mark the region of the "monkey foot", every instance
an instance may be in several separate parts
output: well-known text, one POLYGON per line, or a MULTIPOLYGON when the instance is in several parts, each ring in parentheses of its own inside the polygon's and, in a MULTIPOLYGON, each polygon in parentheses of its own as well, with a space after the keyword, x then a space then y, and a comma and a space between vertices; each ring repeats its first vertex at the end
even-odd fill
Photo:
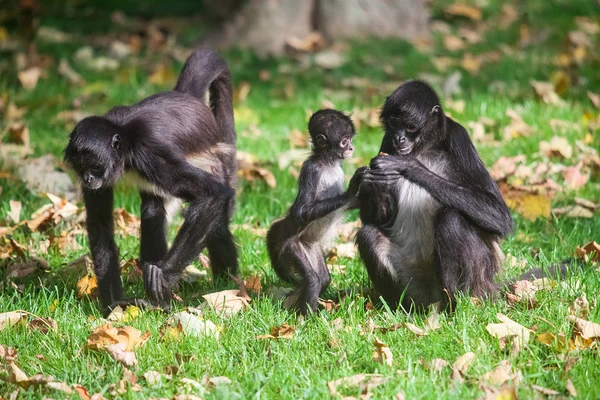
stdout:
POLYGON ((143 271, 144 285, 149 296, 152 300, 158 303, 161 308, 168 309, 170 304, 170 301, 172 297, 172 293, 166 282, 162 269, 155 265, 151 264, 144 264, 143 271))

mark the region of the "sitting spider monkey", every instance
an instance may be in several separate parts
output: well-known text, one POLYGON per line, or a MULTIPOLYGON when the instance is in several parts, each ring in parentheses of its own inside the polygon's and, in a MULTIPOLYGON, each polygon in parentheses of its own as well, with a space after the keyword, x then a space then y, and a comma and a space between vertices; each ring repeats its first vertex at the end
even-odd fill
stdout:
POLYGON ((502 264, 503 256, 498 242, 512 231, 512 218, 496 184, 490 176, 472 143, 466 130, 459 124, 444 114, 437 93, 423 81, 410 81, 397 88, 384 104, 380 118, 385 133, 380 150, 382 154, 371 161, 370 169, 364 174, 360 190, 360 215, 364 225, 359 231, 356 239, 360 255, 376 290, 393 309, 401 304, 406 310, 413 308, 422 309, 439 300, 445 305, 452 305, 457 292, 467 292, 474 296, 485 296, 499 290, 493 279, 502 264))
POLYGON ((140 300, 124 300, 120 275, 118 250, 114 240, 113 205, 113 185, 124 175, 139 188, 141 199, 141 235, 140 254, 146 291, 150 298, 164 308, 168 308, 172 292, 186 266, 198 257, 203 248, 208 247, 214 276, 226 276, 237 272, 237 251, 228 226, 233 210, 236 179, 236 136, 234 124, 230 75, 225 60, 213 51, 200 49, 194 52, 185 63, 174 90, 155 94, 133 105, 114 107, 103 116, 88 117, 78 123, 71 134, 65 153, 65 160, 76 172, 81 182, 87 215, 87 231, 102 304, 106 316, 116 304, 144 303, 140 300), (171 248, 167 248, 167 221, 173 204, 179 201, 188 203, 185 220, 176 237, 171 248), (204 104, 207 90, 210 94, 209 104, 204 104))
POLYGON ((358 172, 350 182, 348 190, 344 191, 344 175, 341 161, 352 156, 354 149, 352 139, 355 134, 354 125, 348 116, 337 110, 325 109, 316 112, 310 119, 308 127, 313 147, 311 156, 304 162, 300 173, 298 195, 287 216, 274 222, 269 229, 267 236, 267 246, 274 270, 282 280, 293 283, 295 288, 284 304, 305 315, 310 311, 316 310, 319 294, 330 284, 330 275, 325 261, 324 252, 336 233, 336 229, 346 209, 358 206, 355 202, 361 176, 358 172))

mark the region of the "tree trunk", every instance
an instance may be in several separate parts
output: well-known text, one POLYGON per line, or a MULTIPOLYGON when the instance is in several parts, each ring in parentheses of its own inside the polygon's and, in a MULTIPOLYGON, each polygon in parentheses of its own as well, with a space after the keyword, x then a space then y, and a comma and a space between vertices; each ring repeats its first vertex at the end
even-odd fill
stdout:
POLYGON ((311 32, 318 31, 330 40, 350 38, 365 38, 370 36, 385 37, 395 37, 408 39, 427 34, 428 12, 424 0, 247 0, 237 14, 224 23, 222 29, 205 39, 205 44, 216 47, 224 47, 237 46, 254 50, 260 56, 279 56, 285 51, 286 41, 292 38, 303 39, 311 32))
POLYGON ((345 38, 364 38, 369 36, 386 37, 396 37, 409 39, 427 34, 428 14, 424 0, 320 0, 317 5, 316 20, 316 25, 319 31, 327 37, 332 39, 345 38))

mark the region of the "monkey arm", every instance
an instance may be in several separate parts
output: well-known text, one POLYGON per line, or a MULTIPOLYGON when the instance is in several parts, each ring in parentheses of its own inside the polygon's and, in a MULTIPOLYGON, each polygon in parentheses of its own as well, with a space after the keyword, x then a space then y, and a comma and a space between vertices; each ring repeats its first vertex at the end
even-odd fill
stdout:
POLYGON ((113 201, 113 190, 111 189, 94 190, 94 191, 84 189, 83 193, 86 209, 86 221, 90 248, 94 265, 94 269, 98 280, 98 285, 102 306, 106 308, 116 301, 122 300, 123 294, 119 265, 118 253, 118 249, 114 240, 113 201))
POLYGON ((402 174, 406 179, 422 187, 441 203, 460 211, 482 229, 504 236, 508 235, 512 230, 512 220, 509 212, 502 199, 493 194, 463 183, 457 183, 446 179, 432 172, 419 162, 415 160, 413 168, 409 168, 402 174))
POLYGON ((304 227, 313 221, 321 218, 347 205, 351 199, 348 191, 344 193, 330 198, 306 202, 296 202, 290 211, 290 214, 298 224, 304 227))

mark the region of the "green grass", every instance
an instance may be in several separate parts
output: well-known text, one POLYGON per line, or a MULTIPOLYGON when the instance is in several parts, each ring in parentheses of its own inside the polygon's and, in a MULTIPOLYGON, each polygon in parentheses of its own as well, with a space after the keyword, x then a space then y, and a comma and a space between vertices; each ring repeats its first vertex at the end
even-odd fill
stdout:
MULTIPOLYGON (((301 321, 268 296, 255 297, 249 310, 226 319, 209 312, 205 317, 221 327, 220 339, 162 341, 159 330, 169 316, 158 313, 144 313, 129 324, 151 334, 149 341, 136 351, 139 364, 131 370, 138 376, 149 370, 165 371, 165 367, 176 364, 176 355, 194 355, 195 359, 180 366, 181 373, 153 388, 141 380, 142 392, 129 392, 119 398, 169 397, 183 392, 181 378, 195 379, 224 375, 233 381, 229 386, 209 390, 205 398, 327 398, 327 381, 360 373, 380 373, 389 379, 373 391, 375 398, 390 398, 401 390, 409 398, 480 398, 483 394, 476 379, 506 358, 523 375, 516 388, 521 399, 534 397, 533 384, 564 392, 567 378, 571 379, 583 399, 600 398, 600 359, 597 347, 572 354, 551 349, 534 340, 514 359, 504 352, 484 328, 499 312, 538 332, 570 333, 568 306, 584 292, 593 304, 600 291, 600 274, 592 268, 564 279, 565 285, 537 295, 539 307, 529 310, 522 306, 509 307, 503 299, 475 307, 467 296, 460 300, 455 313, 441 316, 442 328, 420 339, 405 329, 385 333, 365 331, 371 318, 380 327, 410 321, 422 326, 422 317, 365 308, 366 299, 359 294, 370 282, 359 258, 338 261, 347 267, 344 274, 334 272, 331 286, 322 297, 338 301, 338 291, 351 288, 353 293, 341 301, 339 310, 329 314, 323 311, 301 321), (451 385, 449 367, 437 373, 424 367, 420 361, 443 358, 451 363, 468 350, 478 354, 463 384, 451 385), (375 336, 388 344, 394 356, 392 368, 371 360, 375 336), (257 340, 255 336, 267 334, 271 327, 285 323, 297 327, 293 338, 276 341, 257 340), (569 357, 580 358, 567 375, 562 370, 569 357), (344 329, 334 328, 333 321, 342 317, 344 329), (331 338, 342 344, 338 347, 328 347, 331 338)), ((245 80, 252 86, 246 101, 235 102, 239 149, 254 154, 273 168, 278 188, 271 189, 261 182, 241 182, 234 223, 264 227, 287 211, 297 191, 296 180, 276 167, 278 153, 290 149, 288 133, 295 128, 306 132, 307 116, 327 99, 343 110, 377 108, 391 91, 390 84, 426 73, 444 77, 461 67, 452 68, 443 74, 436 71, 428 56, 402 41, 374 40, 353 43, 345 65, 328 72, 315 67, 304 69, 290 59, 259 60, 250 53, 233 50, 225 53, 236 85, 245 80), (341 80, 353 77, 369 78, 374 91, 344 87, 341 80), (265 83, 257 78, 261 70, 268 70, 273 78, 265 83), (251 125, 259 128, 260 136, 252 135, 251 125), (286 95, 286 85, 292 88, 291 96, 286 95)), ((550 28, 548 41, 522 50, 523 58, 504 56, 497 62, 484 64, 476 76, 462 70, 461 93, 452 99, 467 101, 464 113, 450 112, 463 125, 485 116, 498 122, 492 131, 500 139, 502 128, 508 124, 507 108, 518 109, 524 120, 536 130, 534 135, 503 142, 499 148, 482 143, 475 144, 488 167, 501 156, 526 155, 529 162, 545 159, 538 153, 539 143, 561 133, 551 131, 549 119, 561 119, 581 125, 583 129, 564 133, 571 144, 592 134, 591 147, 600 147, 600 134, 583 126, 584 113, 597 115, 585 91, 600 92, 600 57, 590 48, 585 62, 568 71, 573 77, 562 108, 537 101, 528 81, 549 79, 559 69, 552 61, 567 48, 567 33, 575 28, 575 16, 600 17, 596 1, 538 0, 517 7, 523 14, 520 21, 501 31, 496 25, 503 2, 490 0, 483 10, 484 20, 491 25, 481 41, 467 50, 475 54, 497 49, 501 44, 518 48, 520 22, 528 25, 532 32, 550 28), (512 89, 501 95, 490 89, 495 80, 512 89)), ((88 252, 84 234, 77 239, 84 249, 63 256, 53 249, 47 256, 52 271, 27 279, 21 292, 5 285, 0 297, 0 312, 21 309, 57 320, 59 332, 46 335, 19 326, 0 331, 0 344, 18 348, 18 365, 29 375, 41 373, 72 384, 80 383, 91 393, 103 392, 108 397, 109 386, 120 381, 124 368, 103 353, 81 351, 100 316, 97 303, 77 299, 74 288, 78 277, 60 273, 66 264, 88 252)), ((1 64, 0 93, 28 110, 24 118, 30 129, 35 156, 52 153, 60 157, 72 125, 54 121, 56 113, 70 109, 72 100, 91 88, 103 94, 85 103, 85 112, 102 113, 116 105, 133 103, 150 94, 171 87, 148 84, 149 65, 141 64, 112 73, 97 73, 77 66, 70 57, 83 43, 82 37, 67 45, 38 44, 38 51, 56 58, 66 57, 88 82, 84 88, 73 87, 56 73, 56 64, 33 91, 22 90, 9 63, 1 64)), ((531 222, 515 214, 515 233, 502 244, 503 251, 528 262, 528 267, 543 266, 571 256, 576 246, 599 238, 600 216, 589 219, 549 218, 531 222)), ((88 6, 73 1, 71 13, 55 4, 41 18, 41 25, 89 35, 115 33, 109 17, 117 2, 110 1, 88 6)), ((242 230, 235 231, 242 276, 260 275, 264 290, 281 285, 269 265, 264 239, 242 230)), ((3 179, 0 218, 5 219, 12 199, 22 201, 24 218, 48 201, 30 192, 18 181, 3 179)), ((202 303, 200 295, 234 286, 214 283, 210 278, 190 284, 182 283, 179 293, 186 301, 174 305, 176 310, 202 303)), ((381 140, 381 130, 362 126, 356 139, 357 156, 367 160, 376 154, 381 140)), ((600 198, 597 170, 587 185, 579 191, 565 191, 552 199, 553 206, 569 205, 577 195, 597 202, 600 198)), ((177 0, 172 7, 148 6, 139 12, 142 16, 187 15, 196 6, 177 0)), ((139 214, 139 199, 131 189, 123 186, 117 194, 117 206, 139 214)), ((136 258, 139 245, 134 237, 118 238, 122 259, 136 258)), ((31 234, 23 227, 14 233, 14 239, 34 249, 45 234, 31 234)), ((186 45, 206 27, 202 24, 186 23, 177 37, 186 45)), ((461 58, 463 54, 445 51, 440 34, 435 34, 432 55, 461 58)), ((447 1, 435 0, 431 11, 434 18, 441 20, 447 1)), ((125 284, 128 295, 143 295, 142 283, 125 284)), ((156 53, 140 57, 151 65, 162 61, 156 53)), ((42 391, 21 392, 20 398, 42 398, 42 391)), ((9 394, 15 386, 0 382, 0 395, 9 394)), ((600 322, 600 307, 592 310, 588 320, 600 322)), ((470 23, 451 19, 452 32, 470 23)), ((124 2, 123 11, 132 13, 137 3, 124 2)), ((360 390, 347 389, 341 394, 359 397, 360 390)), ((70 226, 60 225, 50 232, 57 234, 70 226)), ((507 267, 506 275, 515 276, 519 272, 507 267)), ((346 165, 348 176, 356 166, 346 165)), ((60 398, 60 393, 50 392, 49 396, 60 398)))

